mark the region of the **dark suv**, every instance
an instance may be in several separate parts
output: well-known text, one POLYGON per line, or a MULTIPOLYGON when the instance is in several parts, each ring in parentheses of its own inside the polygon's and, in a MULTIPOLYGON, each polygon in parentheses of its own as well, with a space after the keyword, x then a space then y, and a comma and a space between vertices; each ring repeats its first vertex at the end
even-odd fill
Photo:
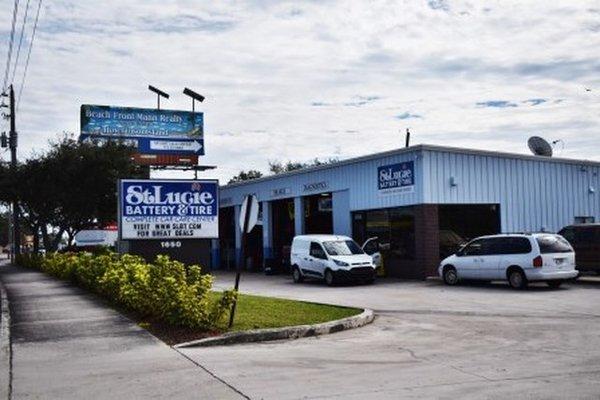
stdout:
POLYGON ((561 229, 558 233, 570 242, 575 251, 576 261, 576 267, 579 271, 586 272, 593 272, 600 273, 600 223, 594 223, 590 224, 580 224, 567 226, 561 229))

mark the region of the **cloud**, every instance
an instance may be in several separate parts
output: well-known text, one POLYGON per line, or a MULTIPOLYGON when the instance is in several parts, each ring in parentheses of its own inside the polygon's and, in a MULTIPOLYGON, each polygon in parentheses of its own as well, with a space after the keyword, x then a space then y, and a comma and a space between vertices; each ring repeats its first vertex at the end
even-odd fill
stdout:
POLYGON ((403 120, 408 119, 420 119, 424 118, 420 115, 418 114, 413 114, 409 112, 405 112, 396 116, 395 117, 395 118, 403 120))
POLYGON ((427 3, 430 8, 436 10, 448 11, 451 9, 450 8, 447 1, 445 0, 429 0, 427 3))
MULTIPOLYGON (((598 7, 584 1, 566 4, 522 2, 490 6, 464 0, 391 2, 384 0, 365 2, 342 0, 284 2, 273 0, 251 0, 244 2, 200 2, 196 0, 106 0, 101 3, 87 1, 57 0, 44 3, 18 115, 20 159, 45 148, 47 141, 64 131, 79 132, 79 106, 84 103, 154 108, 156 99, 146 88, 151 83, 172 95, 160 105, 166 108, 190 110, 189 99, 180 92, 185 85, 207 97, 197 108, 205 113, 206 154, 199 163, 219 167, 201 175, 226 181, 241 169, 267 169, 267 159, 305 160, 338 155, 340 159, 398 148, 398 123, 418 122, 411 139, 415 143, 445 143, 451 135, 454 145, 528 153, 526 138, 534 134, 565 141, 564 155, 600 160, 600 147, 597 90, 600 86, 600 60, 595 57, 600 41, 597 26, 598 7), (365 148, 364 137, 378 137, 365 148)), ((0 65, 5 66, 12 7, 0 7, 0 65)), ((22 52, 16 76, 20 83, 24 58, 22 52)), ((153 172, 154 176, 170 176, 168 172, 153 172)), ((5 130, 7 121, 0 121, 0 131, 5 130)), ((23 41, 28 44, 30 30, 23 41)))
POLYGON ((491 101, 478 102, 475 104, 479 107, 503 108, 513 107, 517 107, 519 106, 515 103, 509 101, 501 100, 489 100, 491 101))
POLYGON ((172 33, 210 32, 213 33, 223 32, 232 29, 236 25, 235 21, 218 19, 207 19, 191 15, 182 14, 174 17, 158 17, 156 16, 140 18, 139 24, 147 31, 157 32, 172 33))
POLYGON ((534 98, 532 99, 524 100, 523 103, 529 104, 533 106, 534 106, 545 103, 549 100, 541 98, 540 98, 534 98))

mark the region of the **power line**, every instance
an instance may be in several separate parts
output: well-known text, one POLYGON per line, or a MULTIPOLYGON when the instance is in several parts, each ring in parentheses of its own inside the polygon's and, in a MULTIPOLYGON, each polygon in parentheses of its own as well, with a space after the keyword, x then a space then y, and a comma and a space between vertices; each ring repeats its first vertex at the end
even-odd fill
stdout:
POLYGON ((30 4, 30 0, 27 0, 26 6, 23 19, 20 36, 17 48, 17 53, 15 59, 13 70, 12 74, 11 83, 14 83, 14 81, 20 56, 20 52, 24 35, 27 19, 29 6, 30 4))
POLYGON ((31 54, 32 49, 38 23, 40 11, 42 3, 42 0, 39 0, 33 27, 31 39, 29 45, 29 47, 25 65, 17 99, 17 111, 19 106, 25 82, 27 72, 31 54))
POLYGON ((9 44, 5 73, 2 92, 6 91, 8 77, 9 73, 11 59, 12 57, 12 53, 14 38, 16 19, 18 11, 18 6, 19 0, 14 0, 13 13, 12 23, 9 44))

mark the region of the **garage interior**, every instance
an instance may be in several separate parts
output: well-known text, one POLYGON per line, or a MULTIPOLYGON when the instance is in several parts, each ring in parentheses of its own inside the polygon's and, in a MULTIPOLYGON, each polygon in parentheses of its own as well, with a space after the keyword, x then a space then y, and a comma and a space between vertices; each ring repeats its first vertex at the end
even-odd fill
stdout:
POLYGON ((333 228, 332 195, 332 193, 322 193, 319 194, 303 197, 304 209, 304 230, 305 234, 333 234, 333 228))
POLYGON ((500 233, 500 208, 498 204, 445 204, 443 205, 420 205, 352 212, 353 238, 360 244, 373 237, 378 237, 386 275, 405 278, 421 278, 425 271, 432 276, 440 260, 457 251, 460 246, 472 238, 483 235, 500 233))
POLYGON ((272 237, 272 258, 274 263, 277 263, 273 267, 277 268, 284 264, 286 260, 289 260, 291 243, 295 234, 294 217, 295 208, 294 208, 294 198, 276 200, 271 202, 271 225, 273 234, 272 237))

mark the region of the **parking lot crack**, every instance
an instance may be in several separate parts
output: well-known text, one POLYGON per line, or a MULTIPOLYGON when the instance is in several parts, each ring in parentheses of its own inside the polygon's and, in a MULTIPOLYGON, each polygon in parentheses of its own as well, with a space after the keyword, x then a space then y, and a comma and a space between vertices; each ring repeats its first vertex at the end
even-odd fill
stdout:
POLYGON ((240 390, 220 377, 210 370, 182 352, 175 348, 171 348, 196 366, 200 368, 210 375, 241 396, 246 399, 251 400, 251 398, 240 390))
POLYGON ((494 380, 478 374, 464 370, 459 367, 452 365, 447 365, 451 368, 457 371, 467 375, 485 380, 489 382, 494 382, 494 380))

